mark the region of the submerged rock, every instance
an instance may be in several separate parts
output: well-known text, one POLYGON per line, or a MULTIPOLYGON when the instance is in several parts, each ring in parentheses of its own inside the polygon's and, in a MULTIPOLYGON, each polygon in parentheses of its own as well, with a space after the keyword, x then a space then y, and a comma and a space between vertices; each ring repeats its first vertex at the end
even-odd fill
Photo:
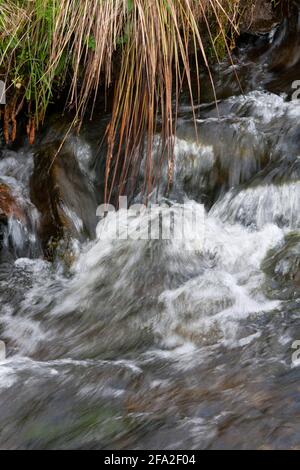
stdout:
POLYGON ((243 189, 234 189, 229 192, 214 205, 211 211, 211 215, 218 217, 224 222, 234 224, 238 223, 253 229, 261 229, 268 224, 275 224, 283 228, 296 229, 300 227, 300 214, 299 210, 300 204, 300 182, 291 182, 282 184, 264 184, 247 187, 243 189))
POLYGON ((15 151, 4 147, 0 161, 0 246, 0 253, 1 261, 12 261, 20 257, 37 257, 41 255, 41 250, 39 242, 36 236, 36 226, 38 218, 38 214, 36 209, 30 200, 28 188, 30 176, 33 168, 33 159, 32 154, 28 148, 15 151))
POLYGON ((266 290, 269 297, 283 299, 298 298, 300 294, 300 232, 292 232, 286 236, 283 244, 270 251, 267 257, 263 263, 262 268, 267 275, 266 290))
MULTIPOLYGON (((208 209, 223 195, 229 190, 249 181, 259 172, 270 163, 270 140, 264 131, 263 125, 254 114, 256 102, 250 110, 244 109, 245 103, 238 98, 234 101, 229 100, 222 105, 228 108, 230 115, 217 117, 208 115, 207 119, 197 119, 197 136, 195 132, 195 125, 191 119, 179 120, 177 130, 177 135, 174 141, 174 170, 172 190, 171 196, 175 196, 177 200, 184 195, 205 204, 208 209)), ((166 194, 168 186, 168 166, 165 158, 159 189, 161 194, 166 194)), ((155 159, 155 165, 159 165, 159 151, 155 159)), ((142 166, 141 181, 144 177, 142 166)))
POLYGON ((34 169, 31 181, 31 198, 41 214, 38 231, 46 257, 52 257, 53 253, 58 241, 64 238, 66 239, 75 238, 81 241, 94 237, 96 224, 96 209, 97 205, 93 185, 90 181, 88 176, 81 167, 76 157, 74 150, 70 142, 66 142, 58 154, 60 142, 42 145, 34 157, 34 169))
MULTIPOLYGON (((219 103, 219 117, 214 109, 203 110, 201 119, 196 119, 197 135, 194 121, 187 116, 178 120, 177 135, 174 141, 174 171, 172 185, 172 190, 168 192, 168 168, 166 160, 163 162, 159 187, 159 196, 167 196, 182 200, 186 196, 204 204, 208 210, 213 209, 213 214, 230 223, 240 223, 261 228, 268 223, 274 223, 294 229, 300 226, 300 208, 299 204, 300 178, 299 139, 298 124, 300 113, 300 103, 287 101, 282 97, 264 91, 255 91, 243 96, 232 97, 219 103)), ((154 165, 159 165, 159 147, 156 143, 154 165)), ((141 170, 141 182, 144 177, 144 166, 141 170)))
MULTIPOLYGON (((198 135, 202 146, 211 151, 205 153, 206 158, 204 158, 203 152, 198 150, 197 163, 191 168, 189 164, 189 152, 180 149, 180 144, 177 148, 179 157, 178 164, 184 165, 177 172, 177 179, 182 179, 184 191, 191 196, 204 197, 204 201, 209 207, 224 191, 248 181, 258 172, 268 164, 269 158, 269 148, 267 139, 263 132, 258 128, 257 124, 253 118, 230 117, 221 119, 209 119, 198 124, 198 135), (199 186, 199 176, 201 176, 201 183, 199 186), (208 164, 204 166, 206 160, 208 164)), ((192 138, 194 128, 185 126, 178 130, 178 137, 188 141, 192 138)))

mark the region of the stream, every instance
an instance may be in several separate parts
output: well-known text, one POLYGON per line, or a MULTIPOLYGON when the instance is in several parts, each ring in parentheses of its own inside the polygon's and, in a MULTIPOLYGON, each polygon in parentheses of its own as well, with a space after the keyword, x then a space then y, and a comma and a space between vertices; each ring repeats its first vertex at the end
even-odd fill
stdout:
MULTIPOLYGON (((67 247, 61 246, 62 255, 51 260, 43 255, 43 238, 39 232, 42 216, 31 187, 37 148, 44 148, 57 139, 53 123, 33 149, 25 144, 16 149, 2 147, 0 154, 0 204, 2 186, 9 189, 15 204, 0 228, 0 339, 6 344, 6 359, 0 360, 0 448, 21 449, 300 449, 300 362, 293 361, 294 342, 300 340, 300 99, 295 99, 292 83, 300 78, 299 23, 293 19, 293 26, 286 21, 270 34, 247 38, 239 46, 236 68, 243 88, 243 94, 227 61, 215 68, 218 110, 213 102, 212 92, 205 74, 202 101, 196 116, 197 135, 188 96, 182 96, 174 148, 175 156, 174 183, 167 195, 167 168, 163 169, 159 190, 154 197, 167 203, 163 212, 180 213, 184 204, 203 214, 202 224, 192 226, 196 233, 203 231, 203 240, 154 239, 150 240, 115 239, 109 236, 115 214, 100 220, 95 217, 103 153, 95 143, 101 140, 97 120, 88 124, 94 128, 69 138, 77 170, 70 166, 61 177, 66 191, 76 179, 75 193, 84 195, 75 201, 73 196, 65 197, 61 209, 73 226, 67 247), (290 62, 279 67, 288 48, 290 62), (102 237, 104 225, 108 236, 102 237), (65 251, 72 261, 66 262, 65 251)), ((132 214, 125 222, 125 211, 117 216, 133 230, 142 214, 132 214)), ((152 217, 160 218, 159 207, 152 217)), ((42 186, 34 193, 43 194, 42 186)), ((134 200, 140 201, 138 189, 134 200)), ((103 129, 108 117, 103 116, 103 129)))

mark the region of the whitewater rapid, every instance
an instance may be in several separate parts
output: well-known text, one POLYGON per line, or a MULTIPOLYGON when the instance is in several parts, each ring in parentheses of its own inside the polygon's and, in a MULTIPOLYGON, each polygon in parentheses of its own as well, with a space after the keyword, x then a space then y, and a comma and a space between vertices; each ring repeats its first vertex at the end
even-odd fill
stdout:
MULTIPOLYGON (((298 247, 300 190, 297 122, 300 114, 299 104, 287 102, 281 97, 260 91, 224 100, 220 105, 221 119, 217 119, 210 110, 197 122, 199 139, 193 133, 193 124, 186 108, 179 122, 175 147, 176 161, 174 186, 168 197, 163 196, 163 177, 157 206, 149 218, 155 224, 183 214, 185 227, 197 236, 184 239, 147 239, 145 224, 150 206, 142 214, 115 212, 98 222, 96 239, 85 243, 73 242, 73 264, 68 269, 60 262, 51 263, 41 258, 34 228, 39 219, 34 208, 31 242, 18 258, 1 265, 0 339, 6 342, 7 358, 0 363, 1 447, 50 448, 129 448, 204 448, 227 447, 230 443, 239 448, 270 446, 297 446, 297 427, 299 423, 299 392, 295 391, 300 369, 292 367, 292 343, 300 333, 299 289, 291 274, 298 247), (144 239, 126 238, 125 233, 135 233, 140 226, 144 227, 144 239), (121 237, 115 237, 116 217, 120 225, 121 237), (194 213, 201 214, 196 225, 191 218, 194 213)), ((18 155, 9 155, 0 162, 6 178, 17 188, 19 176, 16 172, 18 155)), ((30 213, 29 193, 24 190, 19 196, 24 207, 30 213)), ((21 247, 25 236, 14 230, 13 246, 21 247)))

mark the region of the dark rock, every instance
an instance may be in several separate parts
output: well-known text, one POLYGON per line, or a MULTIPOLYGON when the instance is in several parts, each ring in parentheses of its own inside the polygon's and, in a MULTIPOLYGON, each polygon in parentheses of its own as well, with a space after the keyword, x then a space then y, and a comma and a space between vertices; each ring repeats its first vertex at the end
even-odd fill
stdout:
POLYGON ((263 269, 267 275, 266 288, 267 295, 272 298, 287 300, 291 298, 299 298, 300 294, 300 236, 299 232, 293 232, 287 235, 282 245, 270 251, 262 265, 263 269))
POLYGON ((0 262, 10 259, 14 259, 20 256, 27 256, 28 239, 30 228, 30 222, 24 209, 14 196, 10 188, 5 183, 0 183, 0 262), (11 234, 12 226, 16 229, 16 234, 11 234))
POLYGON ((67 141, 59 152, 60 142, 42 145, 35 156, 34 171, 31 180, 31 198, 41 215, 38 231, 46 257, 52 258, 54 249, 60 239, 76 238, 81 241, 94 237, 96 224, 96 210, 97 204, 93 186, 88 177, 81 168, 77 160, 73 146, 67 141))
POLYGON ((0 222, 5 222, 10 217, 14 217, 20 221, 25 222, 26 218, 25 214, 16 201, 8 186, 0 182, 0 222))
POLYGON ((276 2, 269 0, 242 0, 241 3, 242 20, 240 26, 241 33, 250 33, 259 34, 269 32, 282 20, 284 13, 283 5, 286 1, 276 2))
MULTIPOLYGON (((195 133, 194 123, 185 121, 179 123, 177 130, 176 161, 173 189, 174 194, 177 200, 181 191, 189 197, 205 204, 208 210, 224 194, 231 188, 236 187, 249 181, 269 163, 269 144, 265 135, 255 124, 253 120, 231 116, 227 118, 207 120, 197 124, 198 142, 195 133)), ((160 187, 162 191, 167 187, 167 172, 165 164, 163 176, 160 183, 160 187)))

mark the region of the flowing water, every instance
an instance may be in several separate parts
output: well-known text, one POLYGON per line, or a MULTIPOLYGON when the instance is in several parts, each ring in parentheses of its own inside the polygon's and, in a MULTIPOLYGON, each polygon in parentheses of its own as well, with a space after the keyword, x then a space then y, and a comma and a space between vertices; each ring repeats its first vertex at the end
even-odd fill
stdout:
MULTIPOLYGON (((289 99, 286 87, 288 74, 295 75, 294 63, 277 75, 265 67, 266 56, 260 62, 251 60, 242 49, 239 68, 246 90, 245 95, 237 91, 235 81, 226 68, 220 70, 218 116, 215 106, 203 103, 197 121, 197 139, 191 109, 182 105, 175 144, 175 181, 163 212, 181 212, 183 202, 205 216, 192 230, 200 233, 204 229, 203 240, 146 240, 114 239, 108 235, 113 228, 113 214, 98 223, 96 239, 85 243, 74 242, 73 263, 69 269, 59 261, 51 263, 43 259, 36 228, 40 216, 30 200, 29 181, 33 166, 33 155, 27 147, 16 152, 4 150, 0 162, 0 182, 8 184, 29 221, 25 226, 13 216, 2 231, 2 251, 0 269, 0 339, 6 342, 7 358, 0 362, 0 448, 188 449, 257 448, 300 448, 300 369, 292 359, 294 341, 300 340, 300 101, 289 99), (270 91, 275 82, 282 89, 270 91), (101 237, 105 225, 107 236, 101 237), (252 81, 246 79, 251 70, 252 81)), ((93 159, 92 150, 83 139, 76 140, 78 155, 87 163, 93 159)), ((266 38, 270 58, 279 39, 278 33, 266 38)), ((128 224, 133 230, 142 215, 130 215, 128 224)), ((167 182, 163 175, 160 187, 161 198, 167 182)), ((151 214, 159 219, 160 208, 151 214)), ((90 165, 89 178, 96 179, 90 165)))

